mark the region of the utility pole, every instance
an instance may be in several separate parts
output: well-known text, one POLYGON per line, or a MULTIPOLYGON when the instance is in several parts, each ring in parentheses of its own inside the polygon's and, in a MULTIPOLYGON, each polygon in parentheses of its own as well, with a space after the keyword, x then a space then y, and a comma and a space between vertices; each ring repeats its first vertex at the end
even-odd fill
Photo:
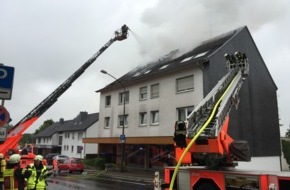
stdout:
POLYGON ((120 135, 121 145, 122 156, 121 159, 121 172, 125 172, 126 171, 126 167, 125 152, 126 143, 125 130, 124 132, 125 128, 125 101, 126 91, 124 86, 117 78, 110 74, 106 71, 105 70, 101 70, 101 73, 106 74, 113 78, 122 86, 123 90, 123 117, 122 130, 122 134, 120 135))

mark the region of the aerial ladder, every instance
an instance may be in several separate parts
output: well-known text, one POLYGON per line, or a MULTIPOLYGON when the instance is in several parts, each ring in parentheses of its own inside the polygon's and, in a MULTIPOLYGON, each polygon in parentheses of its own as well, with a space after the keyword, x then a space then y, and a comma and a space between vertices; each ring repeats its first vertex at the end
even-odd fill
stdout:
POLYGON ((217 84, 195 109, 190 114, 185 121, 176 121, 175 128, 174 139, 176 146, 176 152, 177 160, 180 160, 182 154, 186 148, 188 150, 181 162, 184 164, 192 164, 210 167, 229 166, 233 166, 237 163, 233 161, 250 161, 250 155, 248 145, 246 141, 234 141, 227 133, 229 121, 229 115, 232 107, 237 107, 239 103, 239 92, 242 85, 248 75, 249 69, 248 61, 246 55, 237 51, 234 55, 225 54, 228 72, 217 84), (195 143, 191 143, 193 139, 195 143))
MULTIPOLYGON (((22 119, 11 129, 7 132, 7 137, 3 144, 0 145, 0 152, 7 156, 8 156, 14 153, 18 146, 18 143, 22 137, 22 135, 26 129, 28 129, 43 113, 49 109, 66 90, 68 90, 75 80, 78 79, 91 64, 109 47, 116 41, 121 41, 127 39, 128 33, 129 28, 124 24, 120 29, 115 31, 114 36, 103 46, 88 60, 76 71, 66 80, 59 86, 46 98, 41 102, 31 111, 22 119)), ((27 157, 34 157, 33 153, 27 157)))
POLYGON ((248 143, 245 141, 237 141, 232 139, 227 133, 229 122, 229 116, 232 108, 238 106, 239 102, 239 92, 249 73, 248 59, 244 53, 237 52, 232 55, 225 53, 226 64, 228 69, 227 73, 195 108, 186 119, 185 121, 177 121, 174 127, 175 155, 178 162, 174 167, 165 168, 165 183, 155 187, 169 188, 170 190, 175 189, 188 189, 186 187, 192 187, 196 190, 212 190, 225 189, 217 185, 223 186, 224 181, 220 176, 225 175, 221 172, 213 173, 210 172, 222 170, 224 168, 235 168, 237 161, 251 161, 248 143), (181 179, 185 172, 189 177, 181 179), (203 168, 208 170, 196 170, 196 168, 203 168), (177 173, 179 173, 179 180, 176 179, 177 173), (179 171, 182 166, 182 170, 179 171), (214 183, 219 183, 218 185, 214 183))

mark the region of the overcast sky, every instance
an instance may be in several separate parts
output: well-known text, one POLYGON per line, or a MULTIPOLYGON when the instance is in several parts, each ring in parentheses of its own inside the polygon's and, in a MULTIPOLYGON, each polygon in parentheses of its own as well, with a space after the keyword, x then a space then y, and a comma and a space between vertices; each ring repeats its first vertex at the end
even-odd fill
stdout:
POLYGON ((0 62, 8 66, 15 67, 15 72, 12 99, 4 102, 13 120, 11 124, 15 124, 27 114, 61 84, 106 43, 113 35, 115 30, 120 28, 123 24, 127 24, 132 32, 127 40, 115 43, 102 54, 73 85, 70 89, 66 91, 52 107, 44 113, 36 123, 25 132, 33 132, 47 119, 58 121, 61 117, 67 120, 73 119, 81 111, 92 113, 99 112, 99 94, 94 92, 115 80, 99 72, 103 69, 118 78, 139 65, 155 60, 173 50, 178 48, 184 51, 191 49, 196 46, 202 41, 245 25, 248 27, 259 50, 278 88, 278 95, 280 123, 284 125, 281 129, 282 137, 289 128, 290 120, 289 82, 290 74, 290 24, 290 0, 278 0, 274 1, 266 0, 245 0, 241 1, 233 0, 114 0, 0 0, 0 62))

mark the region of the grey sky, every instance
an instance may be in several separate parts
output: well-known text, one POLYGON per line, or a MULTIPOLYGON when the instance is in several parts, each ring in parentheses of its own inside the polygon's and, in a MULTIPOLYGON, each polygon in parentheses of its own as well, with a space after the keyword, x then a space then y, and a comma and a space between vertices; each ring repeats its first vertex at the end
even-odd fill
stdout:
POLYGON ((32 132, 47 119, 52 119, 57 122, 61 116, 65 119, 72 119, 81 111, 87 111, 91 113, 99 111, 99 94, 94 92, 114 80, 108 76, 99 72, 103 69, 118 78, 138 65, 157 59, 172 50, 178 48, 184 51, 191 49, 202 41, 217 35, 242 26, 247 25, 262 56, 278 88, 279 112, 282 126, 280 134, 284 135, 290 124, 290 102, 288 96, 290 90, 287 83, 289 79, 290 61, 289 53, 290 47, 289 33, 290 7, 290 2, 286 0, 269 1, 261 0, 252 1, 224 0, 215 1, 207 0, 122 0, 81 0, 0 0, 0 61, 6 65, 15 67, 15 74, 12 100, 5 102, 5 106, 9 111, 14 124, 20 120, 63 82, 96 52, 112 37, 115 30, 126 24, 131 28, 132 32, 127 40, 115 43, 100 56, 96 61, 59 99, 27 132, 32 132))

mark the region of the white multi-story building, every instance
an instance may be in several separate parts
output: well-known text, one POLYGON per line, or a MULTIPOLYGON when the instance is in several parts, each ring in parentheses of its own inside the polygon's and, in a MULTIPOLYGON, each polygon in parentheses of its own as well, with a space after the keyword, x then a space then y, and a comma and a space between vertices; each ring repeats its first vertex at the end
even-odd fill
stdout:
MULTIPOLYGON (((125 134, 125 160, 128 165, 137 165, 147 168, 153 166, 159 166, 163 164, 171 164, 174 160, 174 150, 173 141, 174 125, 177 120, 184 120, 193 109, 210 91, 227 72, 224 53, 232 54, 237 51, 244 53, 248 56, 250 69, 249 77, 245 82, 240 91, 240 104, 238 110, 231 109, 228 134, 234 139, 248 141, 253 159, 251 163, 242 164, 243 168, 271 170, 280 170, 280 138, 276 86, 255 44, 247 27, 242 27, 202 43, 191 51, 179 56, 173 51, 162 59, 152 63, 136 68, 102 89, 98 90, 101 94, 98 132, 94 138, 84 138, 82 142, 99 144, 99 154, 110 154, 113 162, 120 163, 123 153, 124 138, 125 134), (265 165, 262 161, 272 164, 265 165)), ((111 75, 115 74, 108 71, 111 75)))
POLYGON ((35 134, 36 142, 36 148, 38 149, 38 153, 45 155, 48 153, 57 153, 71 157, 84 158, 85 155, 90 154, 97 154, 98 150, 98 144, 85 144, 82 142, 83 138, 92 137, 92 135, 97 133, 98 121, 98 113, 90 114, 86 112, 80 112, 78 116, 71 120, 66 120, 66 121, 62 118, 57 122, 56 122, 47 128, 36 135, 35 134))

